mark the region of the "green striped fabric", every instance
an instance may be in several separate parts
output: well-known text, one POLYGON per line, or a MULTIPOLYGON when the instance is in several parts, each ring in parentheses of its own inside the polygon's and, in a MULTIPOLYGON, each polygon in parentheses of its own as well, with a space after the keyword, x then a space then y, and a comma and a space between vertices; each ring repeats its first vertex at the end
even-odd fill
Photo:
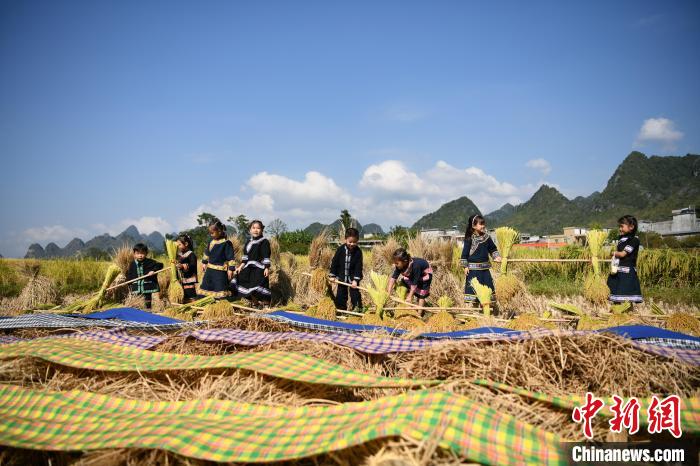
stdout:
POLYGON ((188 457, 213 461, 266 462, 296 459, 333 451, 388 437, 402 437, 421 441, 437 436, 441 447, 451 450, 468 460, 484 464, 503 465, 536 464, 565 464, 559 437, 462 396, 444 392, 415 391, 371 401, 319 407, 284 408, 217 400, 202 400, 179 402, 160 402, 129 400, 79 391, 44 392, 0 384, 0 444, 24 449, 70 451, 112 448, 151 448, 168 450, 188 457))
POLYGON ((295 352, 272 351, 258 352, 246 352, 215 356, 188 355, 158 352, 120 346, 101 342, 77 340, 46 340, 26 341, 0 346, 0 359, 23 357, 35 357, 54 363, 76 368, 104 371, 131 371, 146 372, 172 370, 231 368, 247 370, 279 378, 300 382, 352 387, 372 387, 376 388, 426 386, 437 384, 439 381, 393 378, 368 374, 295 352))

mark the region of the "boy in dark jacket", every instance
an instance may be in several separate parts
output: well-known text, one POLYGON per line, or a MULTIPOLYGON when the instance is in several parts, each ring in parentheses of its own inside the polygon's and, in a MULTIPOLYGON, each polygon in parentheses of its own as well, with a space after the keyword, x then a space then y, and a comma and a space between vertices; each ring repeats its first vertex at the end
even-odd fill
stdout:
POLYGON ((152 294, 160 291, 159 288, 156 272, 163 268, 163 264, 147 257, 149 251, 147 246, 141 242, 133 246, 134 260, 130 265, 127 275, 127 281, 146 275, 148 277, 136 281, 130 284, 130 289, 133 294, 144 296, 146 309, 151 309, 152 303, 152 294))
POLYGON ((345 243, 337 249, 330 266, 329 277, 345 283, 351 284, 352 288, 342 285, 338 285, 335 301, 337 309, 347 310, 348 290, 349 290, 350 298, 353 309, 362 307, 360 291, 356 288, 363 277, 362 271, 363 267, 363 255, 358 245, 359 237, 359 231, 354 228, 348 228, 345 233, 345 243))

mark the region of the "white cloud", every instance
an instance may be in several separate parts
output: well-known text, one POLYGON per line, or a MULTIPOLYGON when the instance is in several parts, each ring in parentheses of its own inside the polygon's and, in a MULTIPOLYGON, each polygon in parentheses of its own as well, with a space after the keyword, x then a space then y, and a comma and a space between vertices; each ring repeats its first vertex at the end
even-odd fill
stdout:
POLYGON ((246 183, 250 196, 236 195, 213 200, 194 209, 177 223, 179 228, 189 228, 196 224, 196 216, 202 212, 208 212, 216 215, 223 220, 240 214, 268 221, 277 217, 281 218, 292 228, 305 226, 312 221, 331 222, 337 218, 340 210, 346 208, 364 223, 375 222, 387 226, 397 224, 411 225, 421 216, 438 208, 441 204, 462 196, 469 196, 483 212, 489 212, 508 202, 516 204, 528 198, 539 186, 530 185, 518 186, 499 180, 478 167, 457 168, 442 160, 420 174, 411 170, 406 164, 397 160, 386 160, 367 167, 358 182, 359 189, 356 195, 339 186, 333 179, 318 172, 309 172, 299 181, 283 175, 261 172, 253 175, 246 183))
POLYGON ((540 171, 544 176, 548 175, 551 171, 551 164, 546 160, 542 158, 533 159, 529 160, 526 164, 527 167, 540 171))
POLYGON ((649 118, 644 121, 637 136, 636 144, 640 145, 647 142, 653 142, 662 143, 665 147, 670 149, 674 147, 674 143, 683 138, 684 134, 675 128, 675 124, 672 120, 665 118, 649 118))
POLYGON ((62 225, 53 225, 49 226, 32 227, 26 229, 21 233, 27 243, 43 243, 54 242, 58 244, 61 243, 66 243, 76 237, 83 237, 90 232, 86 230, 78 228, 69 228, 62 225))
POLYGON ((166 220, 161 217, 148 216, 144 216, 139 218, 128 218, 109 225, 101 223, 92 225, 91 230, 97 234, 107 233, 113 236, 117 235, 122 232, 131 225, 135 226, 141 234, 149 234, 155 231, 165 234, 172 231, 172 225, 166 220))

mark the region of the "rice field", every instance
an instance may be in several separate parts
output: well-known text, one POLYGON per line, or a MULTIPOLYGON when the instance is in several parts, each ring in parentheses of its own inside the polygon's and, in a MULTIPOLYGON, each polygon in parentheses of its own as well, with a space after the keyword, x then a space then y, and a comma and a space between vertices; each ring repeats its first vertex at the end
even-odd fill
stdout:
MULTIPOLYGON (((413 340, 418 333, 498 326, 521 330, 544 329, 592 329, 637 322, 700 336, 697 284, 697 254, 646 250, 640 258, 640 268, 645 259, 643 290, 673 289, 682 293, 674 303, 663 294, 629 310, 611 313, 609 306, 592 303, 581 292, 591 264, 512 263, 494 269, 497 290, 490 316, 481 309, 463 309, 464 272, 459 264, 460 249, 447 242, 428 243, 415 239, 409 245, 434 266, 434 276, 429 303, 435 311, 401 308, 406 289, 390 296, 385 292, 394 242, 364 252, 363 308, 358 316, 338 312, 330 296, 336 286, 325 281, 333 250, 319 239, 314 253, 306 257, 283 252, 274 244, 270 278, 274 307, 327 319, 389 326, 409 331, 400 337, 381 332, 367 334, 372 338, 413 340)), ((220 356, 273 351, 307 356, 371 376, 440 381, 427 392, 462 396, 562 440, 582 441, 581 426, 572 422, 570 409, 513 393, 514 388, 551 397, 593 392, 597 396, 649 397, 653 394, 674 394, 684 397, 700 396, 700 368, 640 350, 623 338, 605 334, 581 336, 554 335, 518 341, 487 343, 455 341, 413 352, 370 354, 328 342, 289 340, 251 346, 199 341, 174 330, 152 350, 172 354, 220 356)), ((231 368, 109 372, 80 368, 36 358, 0 359, 0 383, 33 390, 79 390, 101 395, 145 401, 179 401, 212 399, 270 407, 309 408, 352 406, 389 397, 416 393, 410 388, 349 387, 307 383, 231 368)), ((130 260, 126 250, 110 262, 54 260, 42 261, 0 260, 1 314, 12 314, 59 305, 63 308, 86 309, 86 304, 143 306, 125 293, 104 293, 106 287, 123 279, 124 264, 130 260)), ((444 430, 438 429, 416 436, 392 435, 308 457, 270 463, 280 465, 363 465, 370 466, 475 464, 475 456, 444 447, 444 430)), ((202 465, 210 463, 159 448, 117 448, 70 452, 35 451, 0 447, 0 464, 131 465, 202 465)), ((168 271, 158 275, 162 293, 154 299, 154 311, 186 320, 207 319, 206 328, 231 328, 261 332, 312 332, 283 323, 251 316, 225 302, 202 301, 189 306, 176 306, 168 271)), ((514 247, 509 258, 587 258, 588 251, 579 248, 527 251, 514 247)), ((605 418, 594 419, 595 441, 626 440, 610 434, 605 418)), ((23 338, 50 336, 67 330, 27 329, 4 333, 23 338)), ((649 439, 645 433, 636 435, 635 440, 649 439)), ((145 332, 130 330, 134 336, 145 332)))

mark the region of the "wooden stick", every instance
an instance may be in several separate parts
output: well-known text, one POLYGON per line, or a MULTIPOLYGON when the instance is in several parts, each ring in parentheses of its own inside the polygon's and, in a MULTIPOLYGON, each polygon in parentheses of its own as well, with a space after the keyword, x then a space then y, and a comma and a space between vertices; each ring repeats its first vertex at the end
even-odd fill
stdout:
POLYGON ((344 314, 361 317, 365 315, 362 313, 344 310, 338 309, 336 309, 336 312, 339 313, 344 314))
MULTIPOLYGON (((590 259, 572 259, 538 258, 530 258, 510 259, 506 259, 508 263, 515 262, 541 262, 564 263, 589 263, 593 261, 590 259)), ((598 259, 599 262, 610 262, 612 259, 598 259)))
MULTIPOLYGON (((359 285, 355 286, 351 284, 327 277, 326 277, 329 282, 344 286, 351 288, 355 288, 366 292, 370 291, 368 289, 359 285)), ((389 299, 404 305, 411 306, 411 308, 415 308, 419 306, 400 299, 393 296, 389 295, 389 299)), ((302 272, 303 275, 311 276, 311 274, 307 272, 302 272)))
POLYGON ((168 270, 170 269, 165 267, 160 270, 157 271, 152 274, 148 274, 143 276, 138 277, 134 279, 123 282, 116 285, 114 285, 106 289, 105 291, 109 291, 116 288, 132 283, 136 281, 141 280, 150 276, 154 276, 164 271, 168 270))

